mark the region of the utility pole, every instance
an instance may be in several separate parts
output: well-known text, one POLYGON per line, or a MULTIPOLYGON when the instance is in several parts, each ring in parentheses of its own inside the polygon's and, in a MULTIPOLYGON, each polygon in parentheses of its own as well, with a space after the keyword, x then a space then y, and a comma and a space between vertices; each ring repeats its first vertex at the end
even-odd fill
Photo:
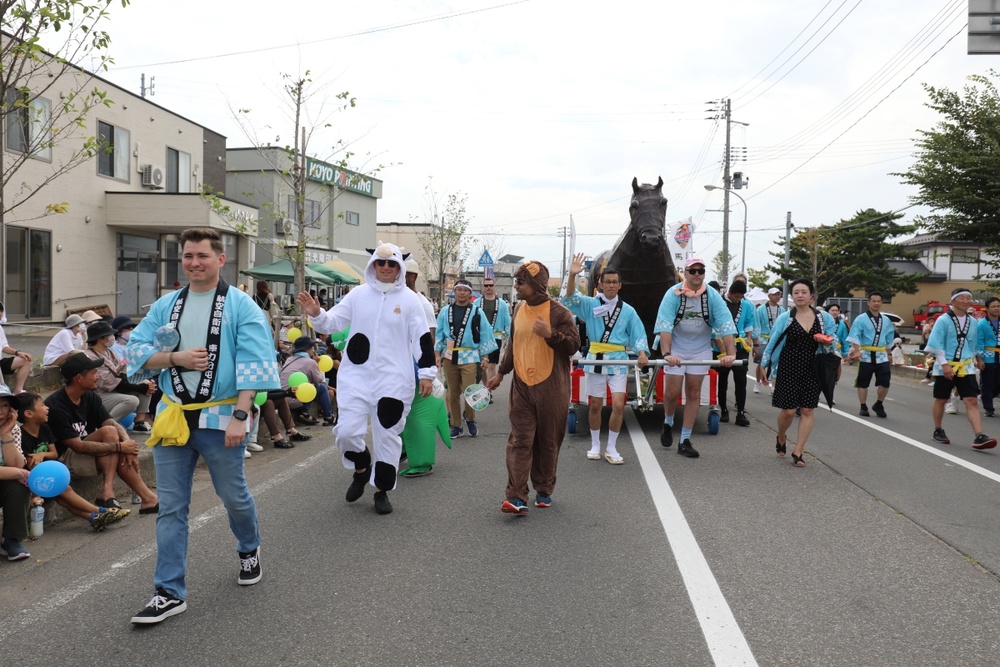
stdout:
POLYGON ((721 284, 728 285, 729 273, 729 218, 731 178, 730 174, 731 132, 731 100, 727 98, 725 102, 724 118, 725 122, 726 140, 724 171, 724 189, 722 255, 722 274, 719 278, 721 284))
MULTIPOLYGON (((784 255, 784 266, 786 273, 790 263, 790 249, 791 231, 794 226, 792 223, 792 215, 790 211, 786 215, 786 229, 784 255)), ((783 278, 782 299, 782 306, 787 306, 788 292, 789 283, 787 277, 783 278)))
POLYGON ((140 90, 142 98, 146 98, 148 93, 150 97, 155 95, 154 87, 155 89, 155 76, 150 76, 150 84, 147 88, 145 81, 145 76, 144 72, 141 76, 141 86, 140 90))

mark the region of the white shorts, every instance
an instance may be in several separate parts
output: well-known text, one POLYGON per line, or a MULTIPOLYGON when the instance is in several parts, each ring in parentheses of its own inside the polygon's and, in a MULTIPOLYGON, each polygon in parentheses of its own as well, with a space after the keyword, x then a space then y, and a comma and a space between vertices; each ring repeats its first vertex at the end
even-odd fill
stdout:
MULTIPOLYGON (((707 375, 710 367, 706 365, 685 365, 683 366, 664 366, 663 368, 666 375, 678 376, 689 375, 707 375)), ((702 361, 715 359, 715 354, 709 344, 702 350, 695 353, 684 353, 678 352, 668 356, 677 356, 684 360, 695 360, 702 361)))
POLYGON ((586 377, 587 396, 595 397, 606 399, 607 395, 607 388, 610 387, 612 394, 617 393, 625 393, 627 390, 628 374, 623 374, 613 375, 593 373, 587 372, 586 377))

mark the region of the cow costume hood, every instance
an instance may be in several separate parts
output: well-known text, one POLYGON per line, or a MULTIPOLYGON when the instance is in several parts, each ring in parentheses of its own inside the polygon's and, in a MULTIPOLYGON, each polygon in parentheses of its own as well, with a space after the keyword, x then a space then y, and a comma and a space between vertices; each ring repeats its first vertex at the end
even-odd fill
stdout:
POLYGON ((365 274, 366 284, 373 286, 377 289, 378 281, 376 276, 375 261, 381 259, 390 260, 394 261, 400 266, 400 270, 396 277, 394 289, 399 288, 406 289, 405 280, 405 261, 410 255, 410 253, 403 253, 399 247, 391 243, 380 243, 373 249, 366 249, 372 254, 365 268, 365 274))

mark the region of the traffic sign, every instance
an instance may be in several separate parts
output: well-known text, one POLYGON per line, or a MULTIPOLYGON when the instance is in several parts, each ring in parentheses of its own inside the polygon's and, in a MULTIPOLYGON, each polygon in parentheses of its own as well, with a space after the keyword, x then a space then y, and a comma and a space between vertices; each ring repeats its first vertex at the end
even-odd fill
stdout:
POLYGON ((486 248, 484 251, 478 261, 478 265, 481 267, 490 266, 494 265, 494 261, 486 248))

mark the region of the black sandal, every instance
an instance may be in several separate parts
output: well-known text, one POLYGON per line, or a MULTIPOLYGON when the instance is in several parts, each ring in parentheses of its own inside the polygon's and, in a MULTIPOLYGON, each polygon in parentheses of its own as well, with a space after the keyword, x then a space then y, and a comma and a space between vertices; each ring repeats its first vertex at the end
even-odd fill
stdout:
POLYGON ((803 457, 792 453, 792 458, 793 464, 797 467, 805 467, 805 464, 803 460, 803 457))
POLYGON ((784 456, 786 453, 786 444, 781 442, 776 438, 776 453, 780 456, 784 456))

